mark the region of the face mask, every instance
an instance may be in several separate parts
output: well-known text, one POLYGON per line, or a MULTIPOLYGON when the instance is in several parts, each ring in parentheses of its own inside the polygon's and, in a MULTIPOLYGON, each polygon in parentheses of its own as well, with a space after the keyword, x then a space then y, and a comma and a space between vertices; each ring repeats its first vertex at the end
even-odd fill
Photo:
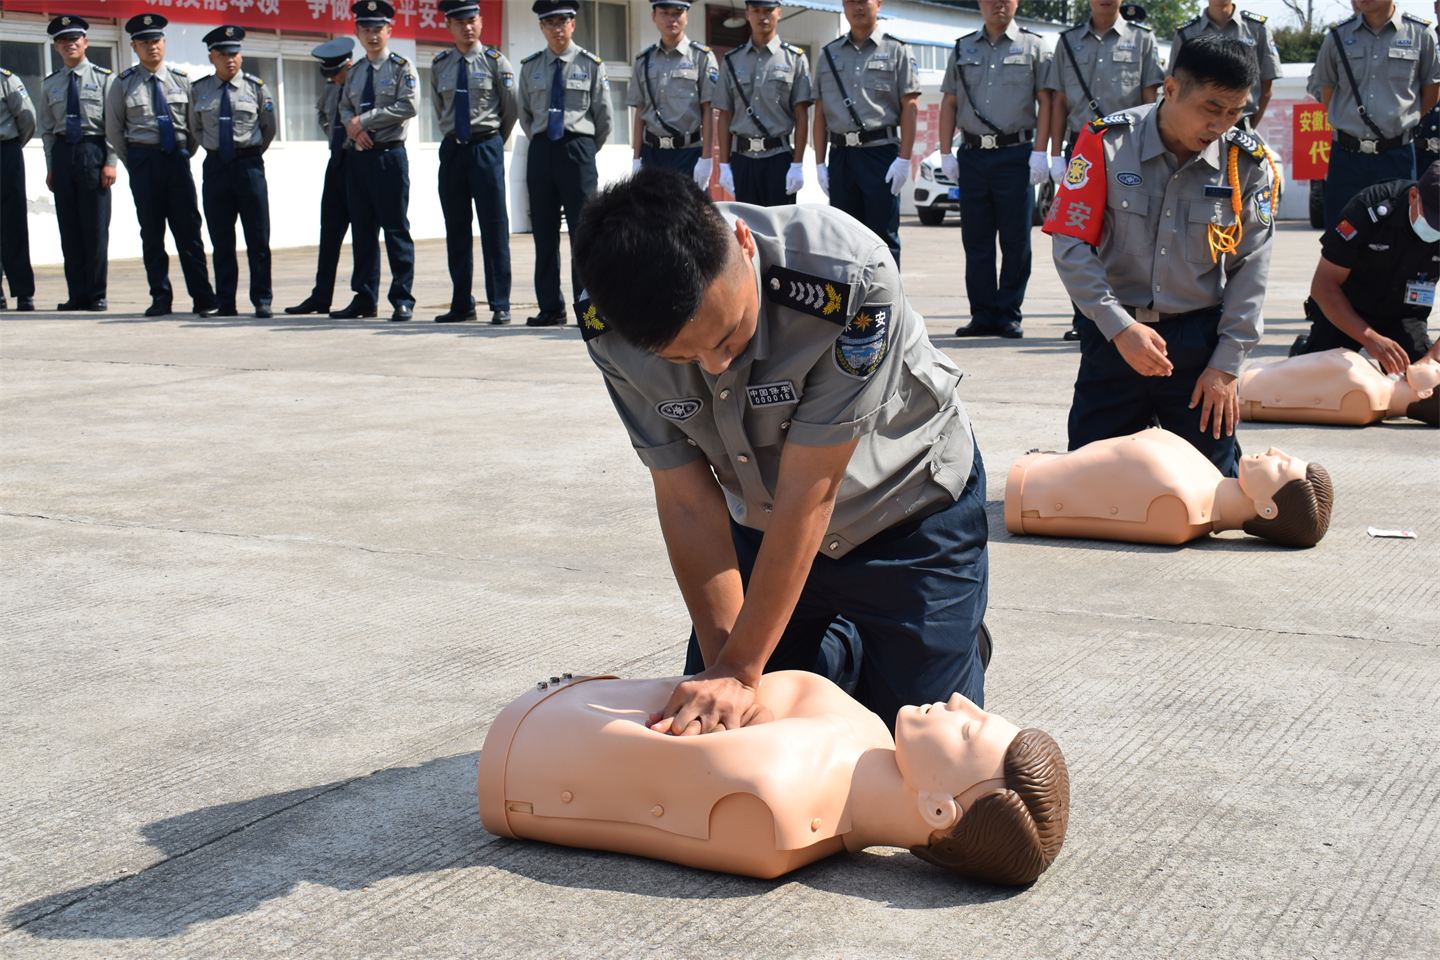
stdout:
POLYGON ((1411 223, 1412 228, 1418 237, 1424 242, 1433 244, 1440 241, 1440 231, 1430 226, 1422 211, 1421 215, 1411 223))

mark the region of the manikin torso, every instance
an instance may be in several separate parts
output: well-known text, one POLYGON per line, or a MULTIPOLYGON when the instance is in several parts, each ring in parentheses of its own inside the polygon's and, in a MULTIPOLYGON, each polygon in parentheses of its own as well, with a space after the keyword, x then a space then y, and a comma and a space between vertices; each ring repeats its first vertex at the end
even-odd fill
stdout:
POLYGON ((906 784, 896 760, 895 743, 881 720, 828 681, 803 671, 766 674, 758 698, 777 718, 772 722, 699 736, 675 737, 648 729, 647 716, 662 709, 680 678, 647 680, 577 679, 530 691, 502 711, 488 733, 478 770, 479 807, 485 829, 496 834, 641 855, 726 872, 772 878, 846 848, 856 851, 870 845, 924 846, 940 828, 951 826, 972 798, 1002 782, 1004 753, 1018 728, 965 702, 974 717, 975 751, 961 764, 946 768, 946 783, 906 784), (921 790, 956 793, 952 813, 921 811, 921 790))
POLYGON ((1405 416, 1411 404, 1430 397, 1440 381, 1440 363, 1423 361, 1411 365, 1405 379, 1393 381, 1355 351, 1339 348, 1264 364, 1254 364, 1242 373, 1239 384, 1241 420, 1348 425, 1364 425, 1388 418, 1405 416))

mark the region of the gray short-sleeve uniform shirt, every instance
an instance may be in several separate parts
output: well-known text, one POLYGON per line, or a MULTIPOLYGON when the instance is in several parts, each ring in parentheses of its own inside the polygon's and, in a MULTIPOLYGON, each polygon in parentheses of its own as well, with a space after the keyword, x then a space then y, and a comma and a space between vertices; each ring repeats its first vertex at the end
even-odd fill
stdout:
MULTIPOLYGON (((1067 293, 1109 340, 1134 321, 1124 307, 1152 309, 1160 314, 1181 314, 1224 303, 1217 344, 1208 365, 1238 376, 1240 366, 1263 332, 1262 311, 1272 247, 1274 202, 1272 169, 1268 161, 1255 157, 1260 142, 1236 128, 1180 166, 1160 139, 1157 106, 1146 105, 1106 118, 1104 134, 1106 199, 1104 211, 1072 210, 1064 187, 1056 197, 1056 218, 1063 223, 1071 216, 1104 216, 1100 246, 1057 233, 1053 237, 1053 257, 1067 293), (1241 237, 1235 253, 1211 256, 1209 226, 1232 227, 1237 221, 1227 168, 1230 144, 1240 146, 1238 161, 1241 237)), ((1101 172, 1093 167, 1076 171, 1077 156, 1071 163, 1072 172, 1094 177, 1101 172)))
POLYGON ((601 59, 572 42, 558 58, 548 47, 523 59, 518 70, 518 104, 520 125, 528 137, 544 136, 547 129, 551 87, 557 59, 565 63, 562 73, 564 85, 564 128, 567 133, 593 136, 600 145, 606 143, 612 128, 612 112, 609 82, 601 59))
MULTIPOLYGON (((115 81, 112 71, 85 60, 74 68, 64 67, 44 78, 37 101, 37 125, 41 136, 48 170, 50 165, 52 148, 57 139, 65 138, 66 128, 68 90, 72 73, 77 77, 82 125, 81 136, 109 136, 106 113, 108 98, 115 81)), ((117 156, 111 141, 107 145, 105 165, 115 166, 117 156)))
POLYGON ((1089 20, 1060 34, 1069 42, 1074 54, 1074 65, 1062 42, 1057 39, 1044 88, 1063 92, 1067 101, 1067 131, 1077 134, 1089 121, 1141 105, 1144 89, 1162 84, 1164 75, 1159 62, 1151 29, 1119 18, 1101 37, 1089 20), (1093 111, 1077 77, 1076 66, 1098 103, 1093 111))
POLYGON ((808 57, 800 47, 782 41, 776 36, 768 44, 756 45, 753 39, 728 53, 720 67, 721 75, 713 104, 715 108, 732 114, 730 128, 740 152, 748 156, 763 158, 792 150, 791 144, 758 151, 748 150, 748 138, 790 137, 794 131, 796 106, 813 101, 812 81, 808 57))
MULTIPOLYGON (((234 145, 238 149, 269 146, 276 134, 276 123, 273 102, 261 79, 251 74, 239 72, 229 81, 234 145)), ((219 114, 222 87, 227 85, 213 74, 196 81, 192 86, 188 118, 189 125, 202 146, 209 151, 217 150, 219 145, 219 114)))
MULTIPOLYGON (((970 476, 975 452, 970 423, 957 393, 961 371, 930 342, 922 318, 906 301, 899 273, 883 242, 855 219, 832 207, 805 205, 765 208, 735 203, 717 204, 727 219, 744 219, 756 240, 754 267, 760 305, 756 334, 745 351, 719 378, 705 373, 697 364, 674 364, 628 343, 613 331, 591 336, 588 347, 641 460, 652 469, 666 470, 705 456, 724 490, 732 519, 751 528, 766 530, 786 442, 822 447, 859 440, 845 474, 819 554, 839 557, 870 537, 936 503, 956 500, 970 476)), ((582 323, 603 324, 587 314, 582 323)))
POLYGON ((316 104, 317 120, 326 140, 330 140, 339 121, 340 100, 343 93, 343 86, 328 78, 322 87, 316 104))
POLYGON ((0 141, 19 140, 21 147, 32 138, 37 128, 37 111, 20 77, 8 70, 0 68, 0 141))
POLYGON ((1420 123, 1420 90, 1440 81, 1436 38, 1427 21, 1399 11, 1375 34, 1360 16, 1352 16, 1327 33, 1316 59, 1315 80, 1320 87, 1334 90, 1329 105, 1329 121, 1334 128, 1362 140, 1375 139, 1375 134, 1358 113, 1354 91, 1339 59, 1342 55, 1348 59, 1368 115, 1386 138, 1399 137, 1420 123), (1340 47, 1335 44, 1335 33, 1340 34, 1340 47))
MULTIPOLYGON (((358 117, 362 128, 369 133, 373 144, 405 142, 407 121, 417 115, 418 94, 418 75, 413 65, 397 53, 384 53, 375 60, 363 59, 353 65, 348 72, 340 102, 340 121, 347 125, 350 119, 358 117), (367 111, 362 107, 367 77, 372 70, 374 75, 373 90, 373 108, 367 111)), ((353 148, 353 140, 346 143, 353 148)))
POLYGON ((952 49, 940 91, 957 96, 956 125, 963 132, 982 136, 996 132, 979 119, 976 108, 1005 134, 1036 129, 1037 98, 1047 76, 1047 51, 1040 35, 1024 29, 1012 21, 996 41, 992 42, 983 28, 960 38, 952 49), (963 83, 959 73, 963 69, 963 83))
POLYGON ((1251 90, 1243 113, 1245 117, 1253 116, 1257 109, 1263 81, 1276 79, 1282 76, 1281 61, 1266 17, 1242 10, 1236 10, 1233 16, 1223 25, 1217 25, 1204 11, 1180 27, 1173 39, 1165 75, 1173 76, 1173 67, 1183 45, 1207 32, 1214 32, 1231 39, 1237 39, 1251 47, 1257 58, 1260 68, 1259 77, 1251 90))
MULTIPOLYGON (((195 142, 188 126, 191 81, 185 72, 162 62, 154 74, 142 65, 135 65, 121 72, 106 94, 105 107, 105 134, 119 159, 128 164, 127 141, 146 146, 160 146, 159 124, 154 106, 154 82, 158 80, 172 120, 179 149, 195 150, 195 142)), ((63 130, 63 99, 59 130, 63 130)))
POLYGON ((682 136, 700 132, 704 115, 702 104, 712 104, 719 78, 717 60, 709 47, 682 36, 674 48, 668 50, 658 42, 637 56, 627 94, 627 105, 636 108, 648 132, 657 137, 673 137, 665 123, 682 136))
POLYGON ((463 60, 466 66, 472 136, 499 134, 502 139, 507 139, 518 118, 518 106, 515 87, 515 74, 508 59, 498 51, 478 44, 463 54, 453 47, 436 55, 431 66, 431 99, 442 137, 453 135, 455 125, 455 96, 460 77, 459 64, 463 60))
MULTIPOLYGON (((827 132, 833 134, 861 132, 844 103, 847 93, 865 131, 899 125, 903 97, 922 92, 917 67, 908 44, 887 34, 873 34, 857 46, 847 34, 822 47, 815 66, 813 84, 815 96, 824 109, 827 132), (837 72, 843 84, 844 94, 835 80, 837 72)), ((872 141, 863 146, 876 146, 899 142, 898 130, 890 136, 872 141)))

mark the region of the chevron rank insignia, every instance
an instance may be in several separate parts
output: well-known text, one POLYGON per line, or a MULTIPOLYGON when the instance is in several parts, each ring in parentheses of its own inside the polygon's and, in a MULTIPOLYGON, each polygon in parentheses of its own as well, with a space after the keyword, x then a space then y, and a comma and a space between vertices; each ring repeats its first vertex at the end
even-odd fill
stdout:
POLYGON ((582 297, 575 305, 576 312, 583 339, 587 342, 600 336, 609 330, 608 324, 598 315, 597 310, 588 297, 582 297))
POLYGON ((763 274, 763 284, 767 299, 773 303, 844 326, 849 320, 850 284, 831 279, 806 274, 772 265, 763 274))

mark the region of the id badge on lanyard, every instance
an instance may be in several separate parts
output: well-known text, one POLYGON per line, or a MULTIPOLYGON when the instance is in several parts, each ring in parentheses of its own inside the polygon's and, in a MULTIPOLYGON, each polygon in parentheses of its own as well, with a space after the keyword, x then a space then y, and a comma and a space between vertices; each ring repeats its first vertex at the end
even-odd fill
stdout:
POLYGON ((1435 302, 1436 283, 1411 281, 1406 283, 1405 304, 1410 305, 1433 307, 1435 302))

